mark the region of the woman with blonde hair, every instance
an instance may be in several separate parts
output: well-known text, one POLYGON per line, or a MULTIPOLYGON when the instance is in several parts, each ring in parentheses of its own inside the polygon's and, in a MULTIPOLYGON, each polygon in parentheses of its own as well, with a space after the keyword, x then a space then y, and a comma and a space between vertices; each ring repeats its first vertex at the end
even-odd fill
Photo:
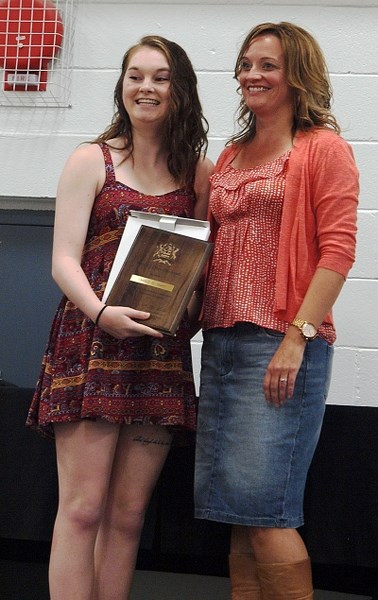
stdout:
POLYGON ((310 558, 297 528, 303 524, 303 499, 306 477, 319 437, 330 380, 335 330, 332 309, 355 258, 358 173, 350 146, 340 137, 340 128, 330 108, 332 95, 325 59, 314 37, 298 25, 285 22, 259 24, 247 34, 236 61, 235 74, 241 96, 239 115, 240 132, 233 136, 220 156, 211 179, 210 206, 215 245, 207 282, 203 313, 203 346, 196 453, 195 517, 232 524, 230 569, 232 600, 310 600, 313 596, 310 558))

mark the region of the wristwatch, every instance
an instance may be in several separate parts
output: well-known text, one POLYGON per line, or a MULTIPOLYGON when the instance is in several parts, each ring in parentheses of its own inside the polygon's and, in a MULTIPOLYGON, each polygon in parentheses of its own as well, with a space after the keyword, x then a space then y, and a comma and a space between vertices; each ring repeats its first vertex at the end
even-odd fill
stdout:
POLYGON ((317 331, 314 325, 302 319, 296 318, 291 322, 291 324, 299 329, 302 335, 305 339, 307 341, 311 341, 315 339, 317 335, 317 331))

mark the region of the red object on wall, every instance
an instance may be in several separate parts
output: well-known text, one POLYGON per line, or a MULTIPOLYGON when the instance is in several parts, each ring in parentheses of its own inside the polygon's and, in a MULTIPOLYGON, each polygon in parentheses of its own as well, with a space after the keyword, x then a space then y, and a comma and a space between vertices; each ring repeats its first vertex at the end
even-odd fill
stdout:
POLYGON ((5 70, 4 85, 4 91, 46 91, 48 70, 49 64, 58 53, 62 46, 64 28, 60 14, 52 1, 48 0, 0 0, 0 66, 5 70))

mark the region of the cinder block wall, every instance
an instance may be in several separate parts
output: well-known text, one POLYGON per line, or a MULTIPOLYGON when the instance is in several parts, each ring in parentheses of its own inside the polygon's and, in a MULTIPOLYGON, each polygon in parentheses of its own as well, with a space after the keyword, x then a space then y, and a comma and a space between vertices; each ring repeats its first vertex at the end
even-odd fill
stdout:
MULTIPOLYGON (((221 3, 210 0, 172 0, 165 2, 153 0, 139 2, 98 0, 90 2, 79 1, 74 18, 74 65, 70 108, 24 108, 0 106, 0 209, 16 209, 53 210, 58 176, 68 155, 80 142, 92 138, 107 125, 113 112, 112 95, 123 52, 143 35, 156 33, 177 41, 186 49, 197 71, 204 110, 210 125, 209 157, 215 160, 234 127, 234 115, 237 105, 236 85, 232 77, 234 61, 241 41, 252 26, 263 21, 292 21, 310 30, 320 42, 327 59, 335 95, 334 110, 343 128, 343 135, 353 146, 361 176, 361 192, 359 212, 358 258, 335 309, 338 336, 333 377, 328 403, 378 407, 378 168, 378 113, 377 108, 378 86, 378 2, 364 0, 319 0, 315 3, 308 0, 287 3, 283 0, 253 2, 242 0, 225 0, 221 3)), ((197 382, 198 376, 201 336, 193 340, 193 352, 197 382)))

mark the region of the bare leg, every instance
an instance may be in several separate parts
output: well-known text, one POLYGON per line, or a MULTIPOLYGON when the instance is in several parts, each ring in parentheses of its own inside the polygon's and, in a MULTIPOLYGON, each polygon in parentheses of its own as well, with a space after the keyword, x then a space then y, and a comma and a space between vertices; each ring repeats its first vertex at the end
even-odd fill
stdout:
POLYGON ((270 528, 248 527, 253 552, 258 563, 285 563, 299 561, 308 558, 308 553, 303 541, 296 529, 282 528, 270 528))
POLYGON ((94 547, 99 525, 103 514, 112 465, 120 427, 105 422, 85 420, 77 423, 60 424, 55 426, 59 487, 59 505, 54 529, 49 574, 51 600, 91 600, 94 574, 94 547))
POLYGON ((250 541, 249 531, 250 527, 245 526, 233 525, 231 530, 231 534, 230 549, 231 553, 240 554, 251 554, 252 552, 251 539, 250 541))
POLYGON ((134 573, 141 532, 147 507, 171 445, 171 436, 166 428, 157 426, 122 426, 116 451, 105 514, 99 532, 96 544, 96 571, 95 600, 124 600, 128 598, 134 573))
POLYGON ((249 532, 250 527, 233 525, 231 532, 231 539, 229 561, 229 567, 231 587, 231 596, 232 600, 262 600, 260 585, 255 559, 252 550, 249 532))
POLYGON ((311 570, 311 563, 305 546, 301 537, 295 529, 261 528, 251 527, 249 531, 252 546, 257 562, 257 568, 263 600, 313 600, 313 590, 311 570))

